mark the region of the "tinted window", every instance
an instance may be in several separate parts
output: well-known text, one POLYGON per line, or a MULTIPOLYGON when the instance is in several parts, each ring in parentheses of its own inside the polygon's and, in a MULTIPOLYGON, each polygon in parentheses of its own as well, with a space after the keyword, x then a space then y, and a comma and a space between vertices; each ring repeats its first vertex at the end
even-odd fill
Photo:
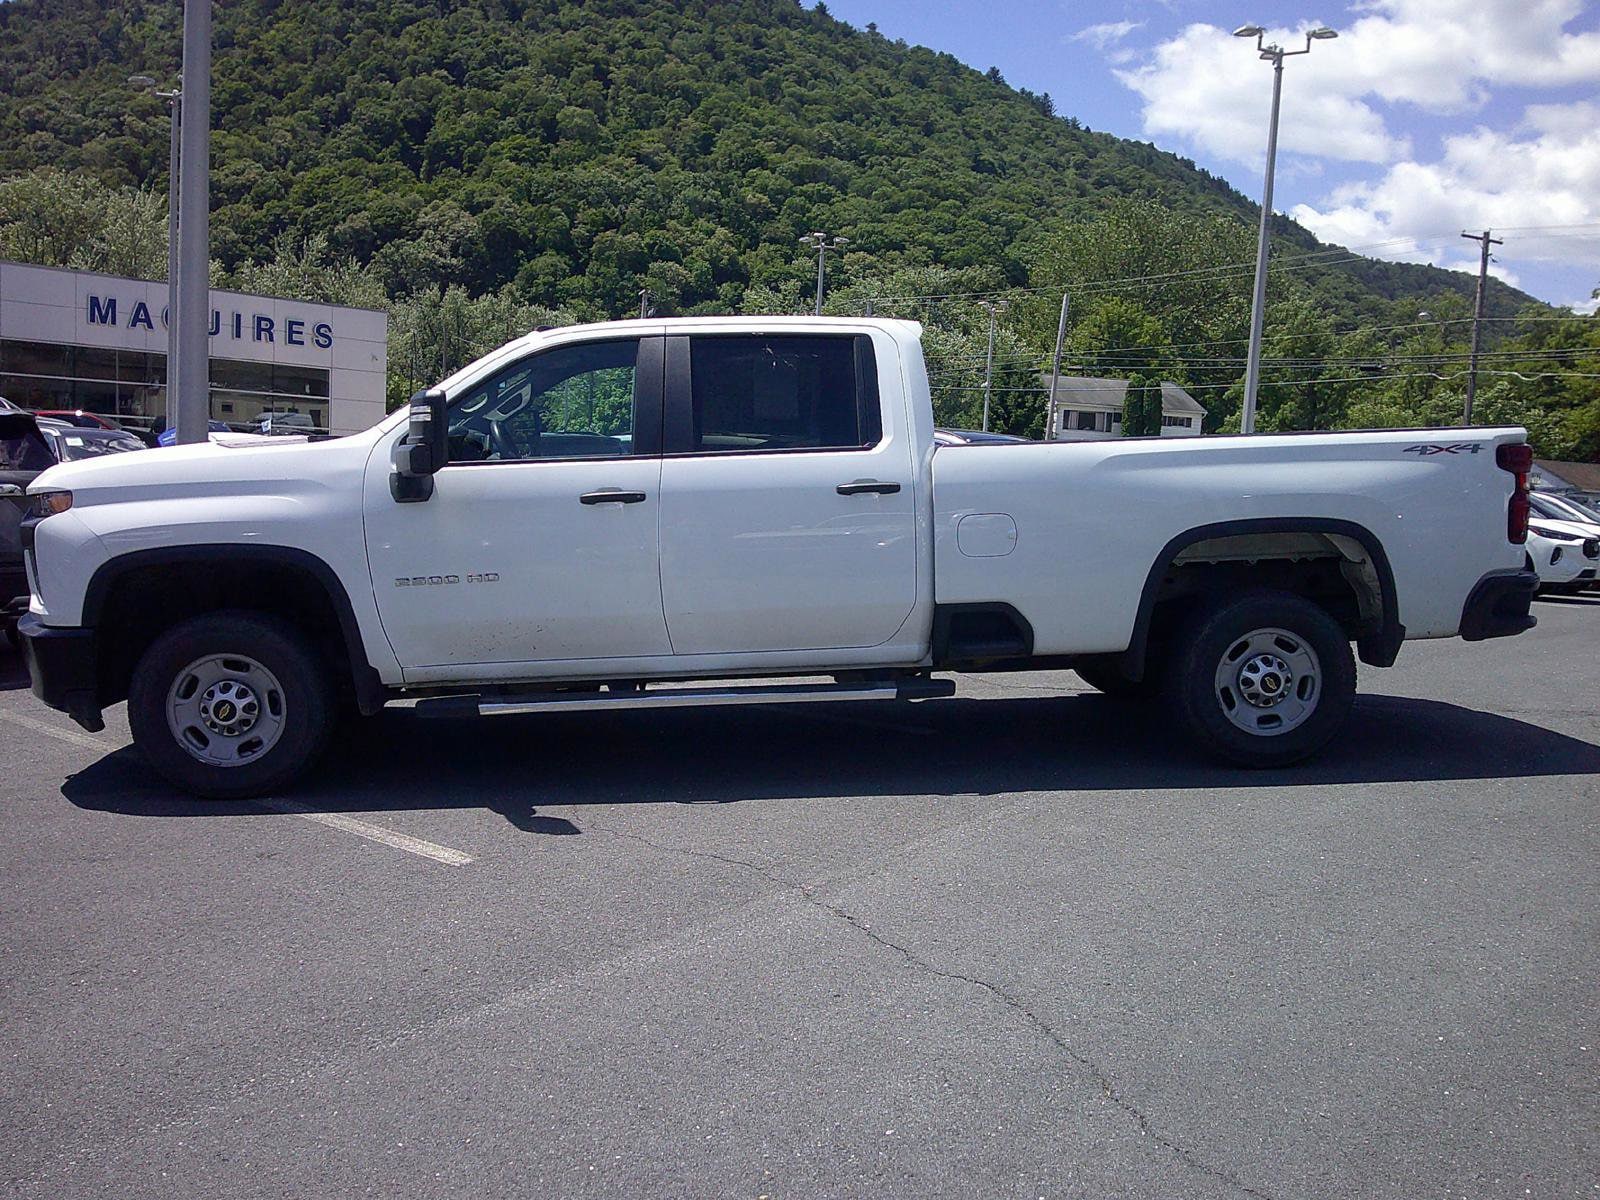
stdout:
POLYGON ((693 431, 690 452, 737 452, 859 448, 875 445, 882 435, 871 341, 865 337, 742 336, 692 338, 690 356, 693 431))
POLYGON ((56 464, 56 460, 45 441, 43 435, 29 428, 24 432, 14 424, 12 429, 0 429, 0 470, 13 471, 42 471, 56 464))
POLYGON ((634 434, 634 385, 639 342, 631 340, 578 344, 549 350, 519 361, 472 389, 450 407, 449 462, 621 456, 632 453, 634 434))

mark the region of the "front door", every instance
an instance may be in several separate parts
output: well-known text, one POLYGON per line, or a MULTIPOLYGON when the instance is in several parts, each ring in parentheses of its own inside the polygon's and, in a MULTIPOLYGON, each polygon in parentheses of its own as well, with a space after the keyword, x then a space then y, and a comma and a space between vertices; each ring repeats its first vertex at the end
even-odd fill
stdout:
POLYGON ((909 434, 895 406, 882 407, 874 342, 867 335, 759 334, 668 338, 668 405, 662 481, 662 593, 674 651, 677 655, 774 652, 874 647, 890 642, 917 602, 916 496, 909 434))
POLYGON ((441 681, 456 677, 547 673, 561 664, 670 654, 659 584, 661 338, 574 342, 534 352, 449 395, 449 461, 434 477, 434 493, 426 502, 399 504, 389 498, 387 459, 376 454, 367 476, 367 539, 372 575, 385 632, 410 681, 441 681))

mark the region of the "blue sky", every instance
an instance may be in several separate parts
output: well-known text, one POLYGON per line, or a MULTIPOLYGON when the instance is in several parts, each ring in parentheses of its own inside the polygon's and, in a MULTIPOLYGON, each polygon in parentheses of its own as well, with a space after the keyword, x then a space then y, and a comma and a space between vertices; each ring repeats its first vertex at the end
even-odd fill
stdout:
POLYGON ((1342 35, 1286 63, 1276 210, 1290 213, 1323 238, 1379 256, 1476 270, 1476 245, 1459 238, 1461 230, 1493 227, 1506 244, 1497 248, 1494 272, 1544 300, 1591 310, 1590 292, 1600 283, 1600 5, 1579 0, 1366 0, 1362 3, 1184 0, 985 0, 983 4, 911 0, 828 0, 829 12, 859 28, 873 21, 884 35, 943 50, 980 69, 998 66, 1010 84, 1052 94, 1059 114, 1075 116, 1091 128, 1147 141, 1195 160, 1254 198, 1259 196, 1271 83, 1271 66, 1256 59, 1253 44, 1227 36, 1239 24, 1265 24, 1284 45, 1304 46, 1301 30, 1327 24, 1342 35))

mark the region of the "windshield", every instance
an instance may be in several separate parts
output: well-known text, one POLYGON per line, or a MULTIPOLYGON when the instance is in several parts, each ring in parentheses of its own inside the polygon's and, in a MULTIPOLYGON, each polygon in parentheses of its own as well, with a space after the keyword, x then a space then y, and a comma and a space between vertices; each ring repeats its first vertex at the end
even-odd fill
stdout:
POLYGON ((1535 503, 1535 509, 1547 517, 1588 523, 1600 523, 1600 513, 1574 500, 1561 496, 1535 494, 1529 499, 1542 502, 1543 507, 1535 503))
POLYGON ((62 461, 73 461, 113 454, 145 449, 144 443, 130 435, 113 432, 92 433, 88 431, 74 431, 55 434, 62 461))

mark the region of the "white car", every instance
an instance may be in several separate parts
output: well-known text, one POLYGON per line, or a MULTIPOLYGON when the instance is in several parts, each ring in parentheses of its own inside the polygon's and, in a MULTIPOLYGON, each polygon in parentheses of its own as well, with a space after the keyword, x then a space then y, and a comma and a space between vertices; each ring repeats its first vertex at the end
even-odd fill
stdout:
POLYGON ((1540 591, 1579 591, 1595 585, 1600 573, 1600 530, 1574 524, 1532 519, 1529 524, 1526 546, 1530 562, 1538 575, 1540 591))
POLYGON ((373 429, 337 440, 244 448, 198 445, 57 466, 34 481, 26 537, 31 599, 21 627, 36 695, 94 731, 106 707, 126 698, 135 744, 175 784, 208 797, 260 795, 286 786, 317 757, 341 705, 370 714, 403 699, 484 714, 841 700, 910 700, 952 695, 951 671, 1073 669, 1097 688, 1143 695, 1206 752, 1243 766, 1283 766, 1311 755, 1335 737, 1355 701, 1355 660, 1388 667, 1406 639, 1508 637, 1530 628, 1537 577, 1524 563, 1531 450, 1520 427, 965 445, 940 453, 918 325, 883 319, 702 317, 567 327, 527 335, 467 366, 373 429))

